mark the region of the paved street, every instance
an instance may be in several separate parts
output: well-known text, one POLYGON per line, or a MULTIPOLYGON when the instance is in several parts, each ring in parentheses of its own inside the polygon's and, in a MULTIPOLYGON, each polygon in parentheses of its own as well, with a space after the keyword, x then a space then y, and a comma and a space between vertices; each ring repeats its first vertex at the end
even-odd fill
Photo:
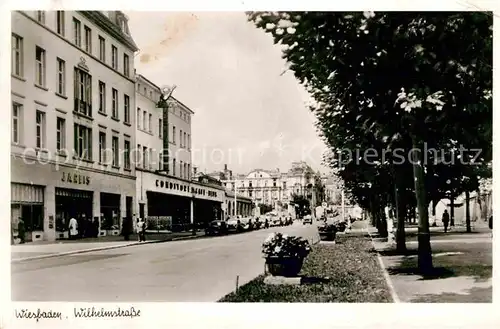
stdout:
POLYGON ((270 232, 276 231, 317 239, 315 226, 296 223, 293 226, 269 229, 235 235, 206 239, 170 242, 138 246, 30 261, 12 264, 12 301, 117 301, 121 302, 140 301, 193 301, 206 302, 215 301, 235 289, 237 275, 241 286, 264 271, 264 262, 261 252, 261 244, 270 232))

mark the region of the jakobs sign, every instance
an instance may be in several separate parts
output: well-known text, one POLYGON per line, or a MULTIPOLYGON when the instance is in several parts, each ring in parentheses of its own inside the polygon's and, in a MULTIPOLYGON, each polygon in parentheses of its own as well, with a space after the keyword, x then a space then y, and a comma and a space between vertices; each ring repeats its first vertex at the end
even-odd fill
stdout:
POLYGON ((63 172, 62 174, 61 181, 64 182, 76 184, 87 185, 91 184, 90 183, 90 177, 85 175, 82 175, 74 173, 69 173, 63 172))

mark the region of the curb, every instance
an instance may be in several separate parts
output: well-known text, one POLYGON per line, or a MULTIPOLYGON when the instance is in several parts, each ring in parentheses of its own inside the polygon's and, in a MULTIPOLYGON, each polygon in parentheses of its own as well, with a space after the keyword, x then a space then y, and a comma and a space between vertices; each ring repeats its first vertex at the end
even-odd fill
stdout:
POLYGON ((21 258, 11 260, 11 263, 18 263, 26 261, 42 259, 51 258, 70 255, 86 253, 105 250, 109 250, 128 247, 139 245, 161 243, 173 241, 178 241, 187 240, 204 237, 205 236, 188 236, 186 237, 181 237, 163 240, 154 240, 142 242, 134 242, 126 244, 120 245, 109 246, 99 247, 87 249, 83 249, 51 254, 21 258))
POLYGON ((401 302, 396 292, 396 291, 389 274, 385 266, 379 253, 376 249, 373 239, 368 229, 368 223, 365 223, 365 229, 366 233, 370 236, 370 239, 372 243, 372 245, 377 254, 377 258, 385 279, 390 291, 391 296, 395 304, 396 303, 401 303, 401 302))

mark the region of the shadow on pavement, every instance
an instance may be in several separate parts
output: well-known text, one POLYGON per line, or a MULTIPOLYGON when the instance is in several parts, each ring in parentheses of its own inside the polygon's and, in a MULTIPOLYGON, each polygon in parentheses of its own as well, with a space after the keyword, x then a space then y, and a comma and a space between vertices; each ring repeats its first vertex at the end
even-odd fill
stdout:
POLYGON ((389 268, 387 269, 390 275, 418 275, 422 277, 418 280, 431 280, 448 278, 456 276, 455 272, 451 269, 442 267, 435 267, 431 270, 426 271, 423 275, 417 267, 399 267, 397 268, 389 268))

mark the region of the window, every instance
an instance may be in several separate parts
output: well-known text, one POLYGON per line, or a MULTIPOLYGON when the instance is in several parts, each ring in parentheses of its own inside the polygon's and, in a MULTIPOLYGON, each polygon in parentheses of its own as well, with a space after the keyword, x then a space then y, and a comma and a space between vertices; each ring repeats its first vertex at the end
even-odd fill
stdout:
POLYGON ((119 117, 118 108, 118 92, 117 90, 113 88, 112 91, 112 117, 116 119, 120 118, 119 117))
POLYGON ((91 84, 92 86, 91 76, 86 72, 75 67, 74 82, 74 88, 75 106, 74 111, 90 117, 92 117, 92 95, 91 84))
POLYGON ((147 127, 147 112, 145 111, 143 111, 143 130, 146 130, 144 131, 148 130, 147 127))
POLYGON ((75 123, 74 126, 74 144, 75 154, 78 158, 90 161, 92 160, 92 129, 88 127, 75 123))
POLYGON ((183 166, 184 174, 184 178, 186 179, 188 178, 187 173, 187 165, 185 162, 183 166))
POLYGON ((113 154, 112 162, 112 166, 115 167, 119 167, 119 140, 117 136, 113 136, 112 139, 112 156, 113 154))
POLYGON ((99 134, 99 163, 106 163, 106 133, 102 131, 100 131, 99 134))
POLYGON ((137 108, 137 119, 136 117, 137 125, 137 129, 141 129, 141 124, 140 126, 141 120, 141 109, 139 108, 137 108))
POLYGON ((45 11, 36 11, 36 19, 39 23, 44 24, 45 24, 45 11))
POLYGON ((21 133, 22 111, 22 105, 17 103, 13 103, 12 108, 12 143, 17 144, 21 143, 21 133))
POLYGON ((45 113, 41 111, 37 110, 36 113, 36 147, 39 148, 44 148, 45 146, 46 128, 45 113))
POLYGON ((84 26, 85 34, 85 51, 91 54, 92 52, 92 31, 88 26, 84 26))
POLYGON ((65 140, 66 131, 65 126, 65 119, 63 118, 57 117, 56 128, 56 138, 57 136, 56 147, 57 151, 61 151, 65 149, 66 145, 65 140))
POLYGON ((99 59, 103 62, 105 63, 106 62, 105 58, 106 60, 105 39, 101 36, 99 36, 99 59))
POLYGON ((190 164, 187 164, 187 179, 191 179, 191 171, 190 164))
POLYGON ((23 76, 23 38, 17 35, 13 34, 12 35, 12 74, 21 77, 23 76))
POLYGON ((56 11, 56 32, 62 36, 66 35, 65 34, 65 12, 63 11, 56 11))
POLYGON ((137 167, 141 167, 141 145, 139 144, 137 144, 137 149, 135 151, 136 158, 135 161, 136 161, 135 163, 137 167))
POLYGON ((57 93, 61 95, 65 95, 65 61, 59 58, 57 58, 57 93))
POLYGON ((45 80, 46 73, 45 75, 46 60, 45 62, 46 56, 45 50, 37 46, 36 47, 36 76, 35 80, 37 85, 40 86, 44 87, 46 79, 45 80))
POLYGON ((142 151, 143 159, 143 167, 144 169, 148 169, 148 163, 147 154, 148 156, 147 147, 145 146, 143 146, 143 153, 142 151))
POLYGON ((153 152, 152 148, 149 148, 148 157, 149 161, 150 169, 154 170, 155 169, 154 167, 154 163, 155 165, 153 158, 153 152))
POLYGON ((150 93, 150 99, 153 99, 153 94, 151 90, 150 93))
POLYGON ((114 46, 112 46, 112 68, 116 70, 118 69, 118 52, 116 47, 114 46))
POLYGON ((159 119, 159 137, 162 138, 162 129, 163 131, 162 119, 159 119))
POLYGON ((130 99, 128 95, 124 95, 124 122, 126 123, 130 123, 130 99))
POLYGON ((152 115, 150 112, 148 122, 149 133, 150 132, 151 134, 152 130, 152 115))
POLYGON ((130 153, 130 142, 129 140, 125 140, 124 143, 124 167, 125 169, 129 169, 131 168, 130 153))
POLYGON ((181 178, 183 178, 183 161, 180 161, 179 170, 180 179, 181 178))
POLYGON ((183 141, 182 139, 183 137, 183 133, 181 129, 179 132, 179 140, 180 146, 182 149, 183 145, 183 141))
POLYGON ((176 144, 175 143, 177 142, 175 141, 176 135, 176 128, 177 127, 173 126, 172 135, 172 143, 176 144))
POLYGON ((99 82, 99 112, 104 113, 106 113, 106 86, 104 82, 100 81, 99 82))
POLYGON ((176 159, 173 159, 173 164, 172 166, 173 176, 177 175, 176 174, 176 159))
POLYGON ((190 151, 191 147, 191 143, 190 134, 187 135, 188 148, 190 151))
POLYGON ((74 42, 76 46, 81 47, 81 25, 80 21, 75 18, 73 18, 73 24, 74 38, 74 42))
POLYGON ((123 61, 123 65, 124 75, 128 77, 130 73, 129 70, 129 56, 126 54, 124 54, 123 61))
POLYGON ((146 87, 145 88, 144 86, 143 91, 144 96, 147 96, 146 87))
POLYGON ((183 147, 187 147, 187 136, 186 132, 184 132, 183 137, 183 147))

